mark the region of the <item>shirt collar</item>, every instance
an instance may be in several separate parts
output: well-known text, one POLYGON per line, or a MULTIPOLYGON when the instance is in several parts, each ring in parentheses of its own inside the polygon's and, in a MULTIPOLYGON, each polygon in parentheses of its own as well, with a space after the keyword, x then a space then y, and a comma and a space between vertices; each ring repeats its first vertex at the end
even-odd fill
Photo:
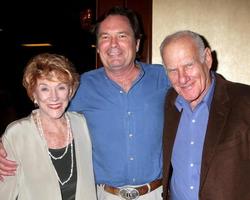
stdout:
MULTIPOLYGON (((145 73, 145 71, 144 67, 146 67, 142 65, 144 64, 136 60, 135 63, 137 66, 138 68, 139 66, 140 72, 140 73, 137 79, 135 80, 139 80, 145 73)), ((105 79, 109 79, 106 73, 104 65, 102 68, 102 72, 105 78, 105 79)))

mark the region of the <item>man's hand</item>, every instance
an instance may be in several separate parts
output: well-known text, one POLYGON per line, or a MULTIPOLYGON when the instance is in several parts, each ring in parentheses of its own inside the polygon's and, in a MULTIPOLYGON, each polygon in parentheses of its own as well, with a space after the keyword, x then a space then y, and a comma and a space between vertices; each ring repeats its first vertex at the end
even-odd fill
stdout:
POLYGON ((4 176, 14 176, 16 171, 17 166, 16 162, 9 160, 5 157, 7 157, 7 154, 1 141, 0 139, 0 181, 3 181, 4 180, 4 176))

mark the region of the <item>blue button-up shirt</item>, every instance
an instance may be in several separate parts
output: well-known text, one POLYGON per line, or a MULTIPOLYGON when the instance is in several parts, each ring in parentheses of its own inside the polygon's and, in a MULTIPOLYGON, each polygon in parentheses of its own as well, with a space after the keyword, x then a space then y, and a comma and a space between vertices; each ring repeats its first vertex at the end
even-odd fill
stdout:
POLYGON ((94 170, 97 184, 108 184, 113 186, 134 185, 143 184, 161 177, 162 173, 162 143, 163 121, 163 110, 165 95, 170 85, 164 69, 162 65, 150 65, 142 63, 138 63, 141 70, 140 74, 133 84, 131 89, 126 94, 120 86, 106 76, 104 68, 100 68, 83 74, 81 78, 80 86, 75 96, 70 105, 70 110, 83 113, 86 118, 88 126, 90 130, 93 148, 93 156, 94 170))
POLYGON ((203 146, 206 132, 207 128, 207 124, 209 115, 209 111, 213 95, 215 82, 213 78, 210 88, 202 101, 192 110, 188 103, 180 96, 177 97, 175 105, 180 112, 182 111, 181 117, 174 145, 171 161, 173 168, 173 172, 170 185, 171 195, 171 200, 198 200, 199 187, 200 181, 200 174, 202 154, 203 146))

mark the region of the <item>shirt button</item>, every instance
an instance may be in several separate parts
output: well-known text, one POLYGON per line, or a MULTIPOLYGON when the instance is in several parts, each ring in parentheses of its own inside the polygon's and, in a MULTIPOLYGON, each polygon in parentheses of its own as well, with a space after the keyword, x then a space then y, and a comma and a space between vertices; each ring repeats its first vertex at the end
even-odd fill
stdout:
POLYGON ((135 178, 132 179, 134 183, 136 180, 135 178))
POLYGON ((131 113, 132 112, 128 111, 128 115, 131 115, 131 113))
POLYGON ((192 123, 195 123, 197 121, 194 119, 192 119, 192 123))
POLYGON ((129 136, 130 138, 134 135, 130 133, 129 136))
POLYGON ((195 165, 192 163, 191 162, 190 167, 193 167, 195 165))
POLYGON ((122 91, 118 91, 122 94, 124 92, 122 91))
POLYGON ((190 189, 193 190, 194 188, 194 186, 190 186, 190 189))
POLYGON ((135 159, 132 157, 130 157, 130 160, 133 161, 135 159))
POLYGON ((191 141, 190 144, 193 145, 194 143, 194 141, 191 141))

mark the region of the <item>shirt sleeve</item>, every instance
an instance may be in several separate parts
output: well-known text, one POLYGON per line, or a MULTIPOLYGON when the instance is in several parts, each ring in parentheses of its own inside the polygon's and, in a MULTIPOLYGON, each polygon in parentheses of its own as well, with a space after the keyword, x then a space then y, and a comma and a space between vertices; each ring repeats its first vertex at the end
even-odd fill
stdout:
MULTIPOLYGON (((16 200, 16 199, 18 195, 18 178, 19 170, 18 168, 15 176, 8 176, 4 177, 4 181, 2 183, 0 180, 0 195, 1 199, 8 200, 16 200)), ((10 160, 17 160, 14 151, 12 147, 13 146, 8 140, 7 136, 3 135, 2 140, 4 147, 7 153, 7 158, 10 160)))
POLYGON ((74 96, 71 100, 69 104, 68 111, 72 111, 80 113, 84 112, 83 111, 82 105, 85 97, 85 87, 86 81, 84 81, 84 75, 81 75, 80 83, 79 87, 76 92, 74 96))

